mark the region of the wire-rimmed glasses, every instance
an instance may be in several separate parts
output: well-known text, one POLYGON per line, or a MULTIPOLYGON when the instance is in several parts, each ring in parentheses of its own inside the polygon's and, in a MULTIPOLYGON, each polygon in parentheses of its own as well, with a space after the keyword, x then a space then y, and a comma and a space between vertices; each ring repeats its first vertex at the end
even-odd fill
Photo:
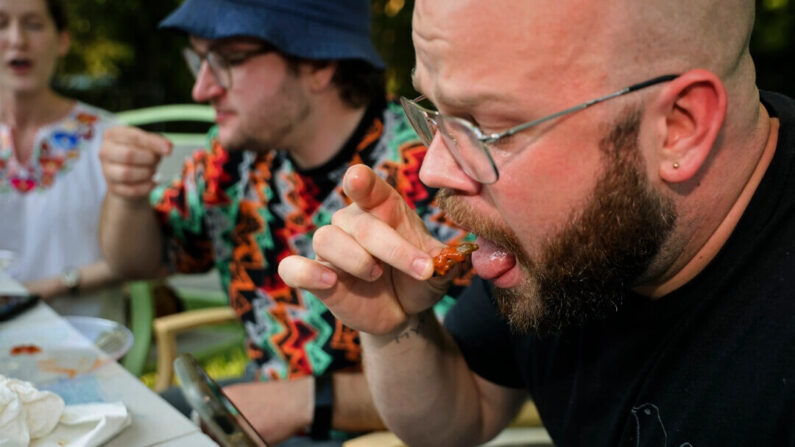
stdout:
POLYGON ((425 108, 417 103, 426 98, 422 95, 412 100, 401 96, 401 103, 410 123, 420 138, 428 147, 439 129, 446 146, 459 165, 468 176, 484 185, 496 182, 499 177, 499 171, 490 153, 489 146, 499 140, 551 120, 586 108, 598 103, 638 90, 661 83, 670 81, 680 76, 671 74, 653 78, 627 87, 604 96, 599 97, 555 113, 524 123, 503 131, 494 133, 486 133, 468 120, 443 114, 437 111, 425 108))

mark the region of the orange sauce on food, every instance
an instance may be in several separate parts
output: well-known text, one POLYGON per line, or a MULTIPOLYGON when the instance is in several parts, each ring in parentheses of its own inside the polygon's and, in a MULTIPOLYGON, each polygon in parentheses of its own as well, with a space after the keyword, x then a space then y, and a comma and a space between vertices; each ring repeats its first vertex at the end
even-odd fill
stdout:
POLYGON ((468 242, 457 245, 450 245, 442 249, 442 250, 438 255, 433 258, 434 269, 435 275, 443 276, 452 268, 459 263, 466 261, 471 254, 473 252, 479 248, 477 244, 468 242))
POLYGON ((15 356, 18 355, 32 355, 41 352, 41 348, 35 345, 29 344, 31 345, 18 345, 11 348, 10 354, 15 356))

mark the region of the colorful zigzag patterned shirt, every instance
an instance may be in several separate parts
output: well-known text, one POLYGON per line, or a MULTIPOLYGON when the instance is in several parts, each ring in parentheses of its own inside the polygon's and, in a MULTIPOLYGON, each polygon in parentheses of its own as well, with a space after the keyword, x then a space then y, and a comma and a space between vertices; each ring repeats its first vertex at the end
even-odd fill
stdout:
MULTIPOLYGON (((197 273, 217 268, 231 304, 247 330, 247 353, 257 365, 260 380, 282 379, 360 368, 361 352, 357 332, 341 324, 314 295, 286 286, 277 273, 278 262, 292 254, 313 257, 312 236, 316 228, 330 223, 333 212, 351 203, 342 190, 341 179, 351 164, 365 163, 397 189, 422 218, 434 237, 449 244, 472 238, 449 222, 433 200, 435 191, 427 189, 419 180, 419 169, 426 151, 408 123, 399 105, 381 102, 370 106, 358 127, 339 154, 323 166, 307 171, 298 170, 284 151, 257 154, 250 152, 227 152, 209 135, 209 149, 197 152, 185 163, 182 175, 171 183, 154 191, 151 198, 168 238, 168 252, 176 271, 197 273)), ((440 318, 453 301, 447 297, 434 308, 440 318)))

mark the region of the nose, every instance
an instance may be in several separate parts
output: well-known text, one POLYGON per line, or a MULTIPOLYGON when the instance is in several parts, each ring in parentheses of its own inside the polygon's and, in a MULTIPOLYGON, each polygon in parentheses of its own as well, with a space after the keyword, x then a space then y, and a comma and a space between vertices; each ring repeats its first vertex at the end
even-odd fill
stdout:
POLYGON ((21 25, 18 20, 12 21, 3 32, 3 38, 7 45, 15 47, 23 47, 27 41, 27 37, 21 25))
POLYGON ((207 102, 222 95, 227 90, 222 87, 214 74, 210 69, 208 63, 203 61, 192 90, 192 97, 197 102, 207 102))
POLYGON ((446 145, 439 131, 437 132, 434 137, 429 146, 420 170, 420 180, 429 187, 434 188, 445 188, 454 189, 466 193, 474 194, 478 192, 482 185, 473 179, 467 174, 463 170, 452 155, 446 145))

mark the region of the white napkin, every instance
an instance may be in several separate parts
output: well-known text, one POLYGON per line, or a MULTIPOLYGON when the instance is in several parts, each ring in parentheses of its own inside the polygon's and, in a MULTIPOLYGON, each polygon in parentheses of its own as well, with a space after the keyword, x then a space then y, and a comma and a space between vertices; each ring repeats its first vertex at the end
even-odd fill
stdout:
POLYGON ((52 392, 36 390, 31 383, 14 379, 10 379, 0 375, 0 447, 96 447, 107 441, 131 424, 131 417, 123 403, 100 403, 65 406, 63 400, 52 392))
POLYGON ((66 406, 55 429, 47 435, 32 442, 29 447, 96 447, 106 442, 131 424, 131 416, 122 402, 114 403, 98 403, 66 406))
POLYGON ((0 447, 27 447, 31 440, 47 435, 57 424, 64 408, 64 401, 57 395, 51 392, 36 390, 31 383, 10 378, 0 375, 0 447))

